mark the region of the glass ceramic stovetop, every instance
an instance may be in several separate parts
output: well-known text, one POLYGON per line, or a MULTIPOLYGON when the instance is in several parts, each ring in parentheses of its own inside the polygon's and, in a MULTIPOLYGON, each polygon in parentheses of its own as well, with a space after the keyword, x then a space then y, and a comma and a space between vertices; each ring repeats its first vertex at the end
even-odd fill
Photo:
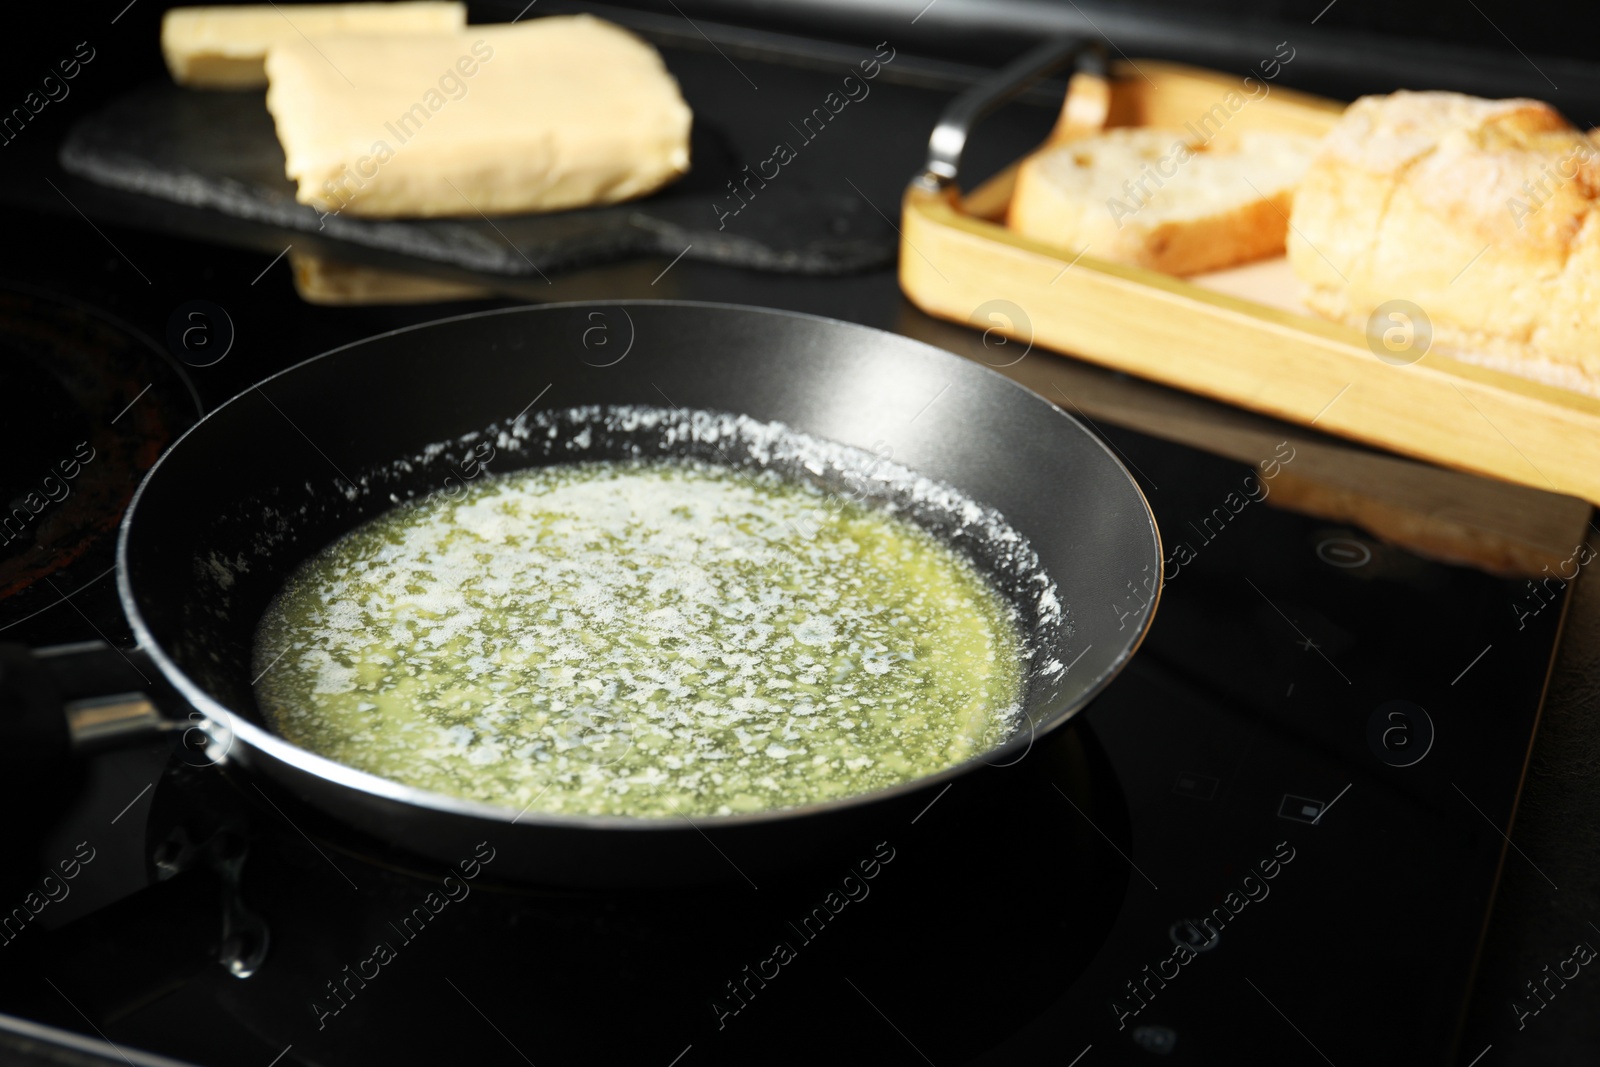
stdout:
MULTIPOLYGON (((110 754, 27 786, 13 801, 35 814, 12 829, 17 903, 65 859, 77 873, 7 940, 13 966, 0 994, 6 1015, 190 1062, 808 1063, 845 1057, 888 1063, 1188 1062, 1445 1061, 1459 1026, 1561 614, 1561 593, 1531 601, 1528 581, 1432 560, 1355 528, 1282 507, 1339 447, 1287 432, 1248 464, 1096 419, 1145 490, 1164 533, 1165 583, 1153 630, 1125 674, 1070 727, 1039 743, 1019 764, 955 783, 912 819, 839 844, 833 860, 771 881, 653 894, 582 893, 507 883, 494 877, 492 842, 456 872, 346 830, 285 795, 263 796, 243 777, 177 745, 110 754)), ((70 601, 7 618, 6 638, 37 644, 118 633, 109 576, 87 573, 70 601)), ((1126 613, 1150 592, 1131 582, 1125 603, 1073 607, 1126 613)))
MULTIPOLYGON (((555 891, 497 880, 494 861, 467 855, 471 880, 359 836, 178 746, 117 752, 64 769, 7 765, 0 887, 0 1060, 28 1063, 352 1064, 357 1063, 898 1064, 1466 1063, 1478 1050, 1455 1047, 1501 863, 1527 863, 1505 841, 1567 597, 1563 581, 1530 580, 1581 538, 1589 510, 1564 500, 1425 468, 1039 352, 997 366, 1091 423, 1124 456, 1164 533, 1166 584, 1150 635, 1124 674, 1080 717, 1013 766, 957 782, 915 818, 839 844, 834 860, 769 882, 630 896, 555 891)), ((14 226, 0 321, 5 491, 28 511, 28 538, 0 544, 0 639, 36 645, 127 635, 116 604, 109 535, 140 474, 196 414, 287 365, 365 335, 505 301, 680 297, 804 310, 891 329, 985 360, 978 331, 933 322, 904 303, 890 269, 840 279, 765 274, 664 257, 491 286, 500 295, 461 304, 316 308, 297 297, 281 256, 352 253, 309 232, 278 232, 76 185, 53 164, 63 122, 10 145, 0 187, 14 226), (197 307, 207 328, 197 349, 181 342, 197 307)), ((783 181, 857 195, 890 214, 942 107, 966 81, 901 56, 836 136, 810 145, 783 181)), ((856 51, 786 60, 773 42, 737 53, 758 94, 685 29, 672 47, 707 51, 694 60, 712 119, 757 140, 815 106, 856 51)), ((1039 142, 1060 104, 1043 96, 988 118, 963 167, 991 171, 1039 142)), ((1074 609, 1124 613, 1151 591, 1131 582, 1123 602, 1074 609)))

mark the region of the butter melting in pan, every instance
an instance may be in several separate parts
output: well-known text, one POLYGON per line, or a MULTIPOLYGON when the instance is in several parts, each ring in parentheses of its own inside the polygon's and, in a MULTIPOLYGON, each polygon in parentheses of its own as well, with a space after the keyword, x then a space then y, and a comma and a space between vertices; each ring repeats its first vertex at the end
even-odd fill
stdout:
POLYGON ((823 502, 820 490, 764 472, 745 472, 693 462, 633 461, 557 466, 486 478, 456 496, 400 507, 335 542, 292 576, 260 625, 257 644, 258 696, 273 725, 290 741, 353 767, 417 787, 518 809, 641 816, 730 814, 804 805, 894 785, 951 766, 1000 742, 1018 715, 1023 660, 1014 612, 971 565, 925 531, 903 520, 855 503, 823 502))

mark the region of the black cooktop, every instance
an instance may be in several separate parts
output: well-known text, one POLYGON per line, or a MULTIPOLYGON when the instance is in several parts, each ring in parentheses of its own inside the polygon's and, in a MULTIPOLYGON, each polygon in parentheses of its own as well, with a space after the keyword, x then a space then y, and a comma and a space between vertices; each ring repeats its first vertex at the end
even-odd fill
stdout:
MULTIPOLYGON (((1241 437, 1230 415, 1195 401, 1193 425, 1147 417, 1174 395, 1037 351, 1005 369, 1094 423, 1141 482, 1164 533, 1166 585, 1151 633, 1125 674, 1073 724, 982 784, 960 781, 902 826, 839 846, 835 859, 775 882, 668 894, 592 894, 505 883, 487 853, 452 871, 355 834, 174 744, 97 757, 65 773, 9 779, 3 907, 0 1049, 41 1062, 340 1064, 353 1062, 894 1063, 1469 1063, 1463 1017, 1501 863, 1529 863, 1505 841, 1568 593, 1561 583, 1529 583, 1513 551, 1474 566, 1459 541, 1425 535, 1438 514, 1401 515, 1380 538, 1312 492, 1329 459, 1368 453, 1262 419, 1241 437)), ((3 263, 12 309, 46 307, 114 349, 119 382, 145 373, 164 434, 191 416, 191 384, 206 408, 275 370, 352 338, 486 304, 316 309, 297 298, 276 255, 296 234, 175 234, 170 219, 92 225, 59 203, 17 218, 31 258, 3 263), (181 331, 196 300, 231 333, 224 359, 184 347, 181 331)), ((991 356, 974 331, 933 323, 902 302, 888 271, 845 279, 781 278, 666 260, 598 268, 503 293, 520 298, 692 296, 818 311, 924 337, 980 360, 991 356)), ((51 596, 29 580, 0 602, 0 638, 38 645, 103 636, 126 641, 100 543, 90 538, 51 596)), ((819 161, 817 181, 845 162, 862 196, 889 212, 948 87, 929 82, 885 92, 879 113, 862 106, 857 140, 880 148, 819 161)), ((122 384, 71 404, 32 386, 8 389, 7 453, 61 459, 40 442, 124 442, 131 416, 122 384)), ((995 163, 1023 150, 1054 116, 1025 104, 991 121, 975 156, 995 163)), ((7 171, 1 193, 13 206, 45 203, 48 177, 77 194, 41 150, 7 171)), ((1586 512, 1519 489, 1506 508, 1543 507, 1578 539, 1586 512)), ((17 341, 4 349, 8 376, 26 359, 43 358, 17 341)), ((1150 593, 1134 582, 1124 602, 1083 608, 1122 611, 1150 593)), ((147 460, 135 449, 120 469, 133 480, 147 460)), ((1503 489, 1460 477, 1464 494, 1503 489)))
MULTIPOLYGON (((11 890, 19 900, 65 860, 78 872, 6 946, 21 963, 5 990, 8 1013, 203 1063, 266 1061, 322 1063, 455 1057, 480 1062, 816 1062, 848 1046, 874 1061, 1032 1063, 1089 1050, 1096 1060, 1304 1062, 1312 1048, 1336 1062, 1444 1062, 1455 1039, 1562 608, 1517 616, 1527 582, 1426 560, 1350 527, 1276 508, 1272 491, 1304 458, 1288 436, 1254 467, 1102 423, 1099 428, 1141 480, 1165 534, 1166 582, 1155 626, 1129 670, 1072 726, 984 785, 959 781, 907 824, 873 839, 840 842, 837 860, 770 884, 668 894, 586 894, 499 882, 490 855, 465 856, 475 879, 345 831, 285 796, 266 796, 182 746, 100 757, 72 789, 60 783, 28 829, 37 870, 11 890), (1406 1003, 1350 1026, 1353 1003, 1406 1003), (94 900, 122 897, 111 911, 61 923, 94 900)), ((116 627, 114 609, 95 619, 60 604, 9 628, 6 637, 55 641, 116 627)))

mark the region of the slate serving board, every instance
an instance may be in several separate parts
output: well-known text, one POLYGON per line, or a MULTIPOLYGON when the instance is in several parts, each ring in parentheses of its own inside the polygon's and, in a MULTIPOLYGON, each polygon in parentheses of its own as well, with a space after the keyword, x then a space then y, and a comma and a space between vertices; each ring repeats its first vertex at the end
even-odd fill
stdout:
POLYGON ((760 192, 760 209, 741 212, 737 225, 718 230, 716 204, 731 203, 726 184, 743 166, 771 155, 771 143, 740 144, 723 132, 715 111, 717 93, 706 103, 689 93, 703 56, 681 53, 668 57, 695 111, 690 174, 648 198, 607 207, 537 215, 421 220, 382 220, 320 214, 294 200, 295 185, 283 175, 284 158, 261 92, 204 92, 156 82, 133 90, 73 125, 58 153, 66 172, 104 185, 275 226, 319 232, 323 236, 415 258, 497 275, 536 276, 636 256, 677 256, 769 271, 824 275, 870 270, 894 261, 897 238, 888 222, 848 189, 829 191, 801 178, 772 182, 760 192))

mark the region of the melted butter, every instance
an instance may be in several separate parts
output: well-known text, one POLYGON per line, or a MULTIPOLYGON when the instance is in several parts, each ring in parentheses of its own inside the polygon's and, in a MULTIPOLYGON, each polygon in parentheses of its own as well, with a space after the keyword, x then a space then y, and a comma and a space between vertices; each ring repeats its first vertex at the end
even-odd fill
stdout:
POLYGON ((257 697, 273 725, 291 742, 353 767, 412 786, 518 809, 645 816, 730 814, 795 806, 874 790, 929 774, 1000 743, 1013 725, 1021 687, 1021 647, 1011 609, 965 560, 911 523, 765 471, 753 473, 693 462, 601 462, 547 467, 480 479, 457 495, 399 507, 340 539, 298 568, 268 610, 256 634, 257 697))

